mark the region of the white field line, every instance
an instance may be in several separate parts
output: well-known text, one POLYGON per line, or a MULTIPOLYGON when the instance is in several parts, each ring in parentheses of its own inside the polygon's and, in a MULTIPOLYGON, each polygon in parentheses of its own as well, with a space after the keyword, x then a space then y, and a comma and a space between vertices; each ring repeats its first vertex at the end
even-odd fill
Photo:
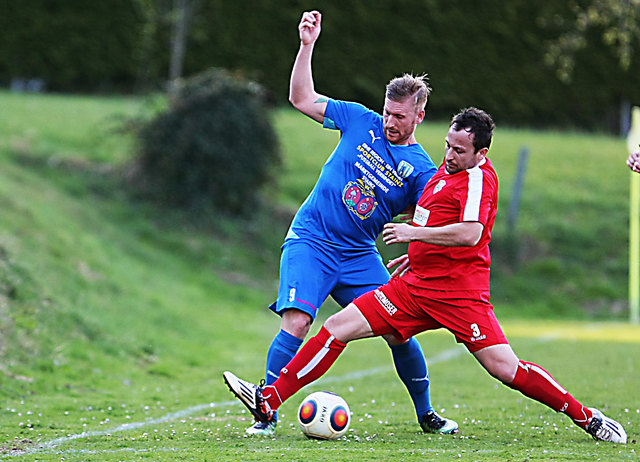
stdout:
POLYGON ((49 450, 61 444, 78 439, 88 438, 95 436, 105 436, 120 432, 133 430, 150 425, 159 424, 183 418, 209 408, 226 407, 239 404, 238 400, 224 402, 201 404, 171 413, 169 413, 159 418, 151 419, 147 419, 144 421, 127 423, 108 429, 104 430, 84 432, 54 439, 47 442, 41 443, 37 447, 24 450, 12 451, 6 455, 17 456, 41 452, 49 450))
MULTIPOLYGON (((159 424, 183 418, 210 408, 216 409, 234 406, 241 403, 237 400, 216 402, 197 405, 167 414, 159 418, 147 419, 143 421, 126 423, 109 429, 85 432, 79 433, 58 438, 39 444, 35 447, 24 450, 13 451, 6 454, 1 458, 48 452, 59 445, 75 440, 98 436, 105 436, 120 432, 135 430, 147 426, 159 424)), ((321 379, 317 383, 334 383, 354 380, 388 372, 392 370, 393 366, 387 366, 352 372, 338 376, 332 376, 321 379)), ((428 364, 434 364, 452 359, 467 352, 463 347, 457 347, 445 351, 432 357, 428 357, 428 364)))
MULTIPOLYGON (((49 452, 57 446, 75 440, 98 436, 104 436, 120 432, 133 430, 151 425, 159 424, 183 418, 210 408, 230 407, 241 403, 237 400, 216 402, 197 405, 167 414, 159 418, 122 424, 118 426, 103 430, 84 432, 54 439, 40 444, 36 447, 23 450, 12 451, 2 456, 2 458, 49 452)), ((392 366, 383 366, 364 370, 356 371, 338 376, 331 376, 320 379, 315 383, 332 383, 350 381, 384 373, 394 370, 392 366)), ((445 362, 467 353, 466 347, 460 346, 446 350, 433 356, 427 356, 427 361, 429 365, 445 362)), ((541 342, 550 341, 558 337, 560 333, 549 333, 537 339, 541 342)), ((77 452, 77 450, 71 450, 68 452, 77 452)))
MULTIPOLYGON (((370 376, 388 372, 394 370, 394 366, 383 366, 366 370, 355 371, 338 376, 332 376, 324 377, 315 382, 317 384, 341 382, 355 380, 370 376)), ((461 347, 451 348, 433 356, 427 356, 427 363, 430 365, 448 361, 464 354, 468 353, 465 347, 459 346, 461 347)))

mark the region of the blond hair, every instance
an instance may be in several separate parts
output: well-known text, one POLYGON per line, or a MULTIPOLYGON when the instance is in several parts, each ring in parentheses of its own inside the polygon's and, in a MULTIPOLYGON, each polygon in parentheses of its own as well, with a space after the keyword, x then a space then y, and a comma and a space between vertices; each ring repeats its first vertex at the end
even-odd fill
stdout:
POLYGON ((431 88, 428 83, 428 78, 427 74, 416 76, 409 74, 404 74, 403 76, 394 78, 387 84, 386 91, 386 98, 397 102, 406 100, 408 98, 413 98, 417 112, 424 109, 426 105, 428 97, 431 91, 431 88))

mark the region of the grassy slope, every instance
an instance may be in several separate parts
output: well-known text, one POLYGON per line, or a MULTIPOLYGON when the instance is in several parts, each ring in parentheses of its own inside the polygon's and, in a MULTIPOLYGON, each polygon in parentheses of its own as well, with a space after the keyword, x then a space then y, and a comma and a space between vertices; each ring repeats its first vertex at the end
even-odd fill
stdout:
MULTIPOLYGON (((59 398, 61 407, 88 390, 106 392, 131 386, 141 377, 155 376, 159 385, 177 380, 195 384, 212 379, 207 367, 220 358, 218 338, 232 333, 231 345, 240 343, 243 335, 253 335, 260 331, 260 318, 270 319, 264 310, 253 309, 269 303, 274 292, 277 246, 285 227, 275 230, 273 243, 256 234, 260 216, 249 222, 230 222, 217 229, 191 229, 170 215, 161 216, 139 205, 127 203, 114 188, 116 183, 84 164, 104 161, 110 151, 119 162, 130 147, 129 139, 116 136, 102 122, 116 116, 138 112, 138 101, 2 95, 4 115, 14 114, 12 121, 3 120, 0 193, 3 218, 0 230, 0 350, 1 360, 0 395, 13 400, 32 393, 59 398), (63 162, 71 158, 81 160, 69 166, 63 162), (274 252, 264 252, 262 246, 273 247, 274 252), (32 118, 34 107, 42 111, 32 118)), ((207 389, 200 389, 191 399, 204 399, 207 389)))
MULTIPOLYGON (((125 199, 102 164, 126 162, 132 145, 126 136, 113 134, 122 115, 135 115, 145 110, 137 100, 0 94, 0 208, 0 360, 0 440, 3 448, 28 447, 70 434, 109 429, 126 422, 161 418, 173 411, 231 399, 219 380, 221 370, 229 367, 252 378, 263 369, 263 351, 275 329, 274 318, 260 308, 270 302, 275 291, 278 243, 287 224, 256 215, 249 221, 224 220, 213 229, 193 229, 171 214, 162 215, 125 199)), ((621 141, 609 138, 503 130, 497 134, 492 157, 501 177, 504 200, 508 195, 515 166, 514 154, 523 143, 532 149, 520 224, 533 254, 544 257, 513 275, 501 276, 516 289, 498 288, 504 300, 496 309, 508 312, 510 290, 538 295, 544 282, 572 284, 580 297, 596 283, 620 290, 625 256, 618 243, 625 236, 626 186, 621 141), (582 251, 569 258, 560 255, 575 247, 582 251), (612 237, 598 240, 601 231, 612 237)), ((178 450, 197 458, 264 457, 264 444, 245 441, 241 435, 246 422, 237 407, 199 410, 186 419, 170 419, 170 426, 150 424, 143 429, 104 434, 59 446, 81 449, 164 448, 172 461, 171 451, 178 450)), ((486 450, 485 442, 437 440, 410 449, 413 418, 393 373, 387 368, 372 390, 370 378, 348 379, 333 386, 359 407, 387 397, 404 405, 374 407, 369 413, 357 410, 354 460, 359 460, 383 421, 385 437, 377 439, 371 460, 402 450, 407 458, 439 452, 455 457, 462 448, 477 455, 486 450)), ((286 156, 278 201, 292 209, 306 195, 337 136, 286 110, 275 115, 286 156)), ((569 336, 552 345, 567 353, 548 367, 562 372, 561 380, 571 379, 577 395, 619 411, 625 406, 624 394, 638 393, 633 387, 603 403, 602 389, 593 390, 591 379, 578 380, 563 360, 575 356, 604 358, 599 371, 612 389, 638 382, 637 354, 625 360, 624 352, 636 343, 578 343, 569 336)), ((438 403, 461 421, 471 415, 499 416, 511 391, 476 393, 475 382, 493 383, 476 368, 467 375, 457 368, 470 360, 466 357, 432 366, 432 374, 442 383, 466 383, 447 395, 437 392, 438 403)), ((389 353, 380 344, 355 345, 336 367, 335 374, 386 363, 389 353)), ((309 444, 292 428, 282 428, 282 439, 270 445, 279 454, 293 448, 291 460, 304 457, 309 444)), ((514 345, 539 358, 537 324, 514 328, 514 345)), ((427 146, 441 146, 446 125, 428 124, 420 128, 419 137, 427 146)), ((427 340, 429 357, 454 347, 448 335, 435 334, 427 340)), ((552 431, 542 447, 555 446, 566 437, 552 431)), ((583 452, 595 447, 580 434, 572 438, 583 452)), ((467 435, 484 439, 497 429, 472 429, 467 435)), ((522 458, 528 453, 505 442, 501 448, 522 458)), ((565 295, 551 291, 541 300, 562 301, 565 295)), ((124 453, 96 456, 93 460, 120 460, 124 453)), ((337 446, 323 446, 314 455, 321 461, 322 450, 335 451, 337 446)), ((522 296, 516 296, 512 311, 522 308, 522 296)), ((291 402, 283 413, 292 416, 297 403, 291 402)), ((637 329, 617 340, 638 338, 637 329)), ((536 415, 525 417, 527 427, 534 424, 536 415)), ((517 406, 506 414, 520 413, 517 406)), ((552 422, 566 422, 556 415, 552 422)))

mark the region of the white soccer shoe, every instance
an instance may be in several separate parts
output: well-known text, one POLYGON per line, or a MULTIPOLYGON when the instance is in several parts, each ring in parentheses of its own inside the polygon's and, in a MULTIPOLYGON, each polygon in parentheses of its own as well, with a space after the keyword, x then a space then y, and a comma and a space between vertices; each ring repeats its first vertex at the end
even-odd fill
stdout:
POLYGON ((587 426, 586 431, 596 440, 625 444, 627 443, 627 435, 621 424, 614 420, 605 416, 602 412, 594 408, 589 408, 593 414, 592 418, 587 426))
POLYGON ((245 429, 245 433, 252 436, 274 436, 276 431, 277 426, 277 422, 274 418, 268 422, 257 422, 252 426, 245 429))
POLYGON ((230 390, 245 406, 253 415, 258 422, 268 423, 273 420, 275 412, 270 407, 262 395, 263 387, 250 383, 239 378, 229 371, 224 371, 223 376, 224 380, 230 390))

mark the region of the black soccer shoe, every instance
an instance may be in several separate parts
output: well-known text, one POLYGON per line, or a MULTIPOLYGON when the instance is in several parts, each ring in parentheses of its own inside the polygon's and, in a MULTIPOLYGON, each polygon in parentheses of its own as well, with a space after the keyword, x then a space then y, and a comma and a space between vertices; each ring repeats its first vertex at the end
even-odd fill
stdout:
POLYGON ((420 421, 420 426, 425 433, 446 434, 454 434, 458 433, 459 429, 457 422, 440 416, 434 411, 429 411, 424 415, 420 421))

